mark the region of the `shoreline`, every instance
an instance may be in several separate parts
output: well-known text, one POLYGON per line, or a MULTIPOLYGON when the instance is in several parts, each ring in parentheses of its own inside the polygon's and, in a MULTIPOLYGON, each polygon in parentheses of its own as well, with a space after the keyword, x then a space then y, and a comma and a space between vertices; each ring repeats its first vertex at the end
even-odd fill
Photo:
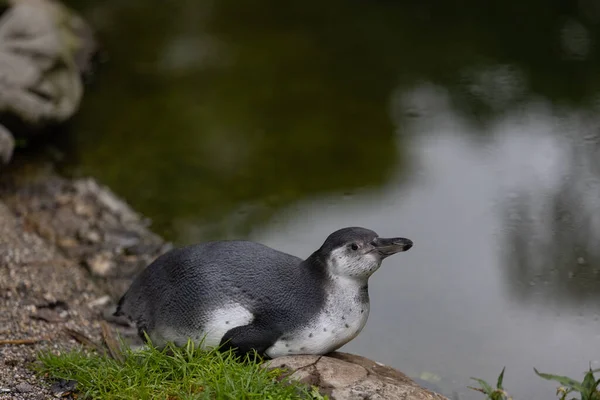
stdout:
MULTIPOLYGON (((0 370, 0 399, 40 399, 52 396, 49 385, 31 371, 28 364, 36 360, 37 351, 50 349, 54 350, 75 348, 80 345, 66 330, 74 330, 99 343, 101 339, 101 321, 108 321, 111 329, 135 344, 138 340, 134 329, 120 325, 109 316, 116 301, 128 286, 133 276, 172 246, 150 230, 148 222, 108 188, 97 183, 93 178, 67 179, 54 172, 51 162, 43 165, 20 165, 0 174, 0 361, 4 366, 0 370), (1 344, 3 341, 22 341, 27 344, 1 344)), ((316 356, 283 357, 274 361, 280 366, 285 364, 294 371, 292 376, 306 383, 317 383, 324 392, 334 393, 333 398, 346 399, 346 392, 361 390, 374 394, 379 390, 391 390, 389 398, 423 399, 447 399, 423 388, 401 372, 362 357, 343 353, 335 353, 330 356, 318 356, 319 362, 310 362, 310 371, 302 362, 316 356), (347 376, 348 370, 356 370, 354 381, 347 376)))

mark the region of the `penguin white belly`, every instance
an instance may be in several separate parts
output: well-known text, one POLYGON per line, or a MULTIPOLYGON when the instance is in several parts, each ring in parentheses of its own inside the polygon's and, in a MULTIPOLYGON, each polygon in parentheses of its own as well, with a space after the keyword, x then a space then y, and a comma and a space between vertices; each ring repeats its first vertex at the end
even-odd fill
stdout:
POLYGON ((323 309, 304 327, 283 335, 276 343, 266 350, 266 354, 272 358, 288 355, 299 354, 326 354, 339 348, 357 336, 366 324, 370 308, 368 301, 360 301, 360 286, 349 280, 343 280, 336 283, 329 293, 323 309))
POLYGON ((156 329, 155 334, 150 336, 154 344, 161 343, 172 342, 179 346, 184 346, 187 342, 188 338, 203 349, 207 350, 218 347, 222 339, 226 332, 233 328, 250 324, 254 320, 254 315, 245 307, 238 303, 231 303, 213 310, 209 313, 202 329, 197 331, 188 331, 176 330, 166 327, 156 329))

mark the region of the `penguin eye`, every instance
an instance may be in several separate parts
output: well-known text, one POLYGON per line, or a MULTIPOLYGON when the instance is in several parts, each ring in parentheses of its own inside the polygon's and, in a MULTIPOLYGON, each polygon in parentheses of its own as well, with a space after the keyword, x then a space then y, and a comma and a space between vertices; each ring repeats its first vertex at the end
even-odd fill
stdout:
POLYGON ((356 251, 356 249, 357 251, 359 247, 356 243, 352 243, 350 246, 352 250, 356 251))

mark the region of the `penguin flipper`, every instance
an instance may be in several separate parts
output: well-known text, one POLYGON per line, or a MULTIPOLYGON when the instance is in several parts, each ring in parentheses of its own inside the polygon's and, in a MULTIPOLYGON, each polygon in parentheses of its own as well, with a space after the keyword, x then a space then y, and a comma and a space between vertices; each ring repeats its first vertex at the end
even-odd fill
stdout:
POLYGON ((261 356, 266 356, 265 351, 273 345, 282 334, 278 329, 274 329, 254 321, 253 323, 233 328, 225 333, 220 343, 220 348, 225 351, 231 349, 237 355, 242 357, 250 353, 254 350, 261 356))

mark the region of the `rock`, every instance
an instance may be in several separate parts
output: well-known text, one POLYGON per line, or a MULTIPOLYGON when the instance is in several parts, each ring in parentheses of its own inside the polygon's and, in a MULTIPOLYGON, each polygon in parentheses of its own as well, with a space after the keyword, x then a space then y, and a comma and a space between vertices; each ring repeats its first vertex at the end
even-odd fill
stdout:
POLYGON ((42 320, 51 323, 64 321, 67 313, 62 313, 55 309, 43 308, 38 310, 30 316, 33 319, 42 320))
POLYGON ((97 254, 90 258, 86 261, 91 273, 96 276, 102 277, 106 277, 110 275, 113 269, 114 265, 110 258, 112 258, 110 253, 105 252, 97 254))
POLYGON ((114 231, 110 232, 107 232, 104 239, 106 243, 114 247, 124 249, 128 249, 139 245, 141 240, 140 236, 136 232, 120 231, 114 231))
POLYGON ((110 296, 106 295, 105 296, 99 297, 88 303, 88 307, 92 308, 101 307, 105 306, 111 302, 111 300, 110 296))
POLYGON ((33 391, 35 389, 34 388, 31 384, 24 382, 22 382, 15 386, 15 391, 21 393, 28 393, 33 391))
POLYGON ((54 396, 54 397, 59 398, 63 398, 68 396, 72 394, 77 389, 78 382, 73 380, 67 380, 61 379, 61 380, 53 384, 50 390, 54 396))
POLYGON ((57 240, 57 244, 64 249, 75 248, 79 245, 79 242, 73 238, 68 237, 64 237, 57 240))
POLYGON ((99 243, 102 239, 101 235, 96 231, 92 230, 90 231, 80 231, 79 236, 79 238, 88 242, 89 243, 94 244, 99 243))
POLYGON ((13 137, 11 133, 2 125, 0 125, 0 164, 6 164, 10 161, 15 146, 15 142, 13 137))
POLYGON ((49 126, 62 123, 69 119, 78 109, 83 92, 82 74, 89 70, 91 59, 97 48, 90 28, 81 17, 57 1, 47 0, 13 0, 8 2, 11 6, 0 16, 0 111, 2 127, 0 131, 0 161, 7 162, 14 147, 13 135, 18 133, 29 136, 42 131, 49 126))
POLYGON ((338 352, 323 356, 306 355, 279 357, 264 364, 268 368, 280 368, 289 371, 285 376, 308 384, 317 386, 321 393, 329 395, 332 400, 360 400, 364 399, 377 400, 448 400, 446 397, 423 388, 405 375, 394 369, 360 356, 338 352))

